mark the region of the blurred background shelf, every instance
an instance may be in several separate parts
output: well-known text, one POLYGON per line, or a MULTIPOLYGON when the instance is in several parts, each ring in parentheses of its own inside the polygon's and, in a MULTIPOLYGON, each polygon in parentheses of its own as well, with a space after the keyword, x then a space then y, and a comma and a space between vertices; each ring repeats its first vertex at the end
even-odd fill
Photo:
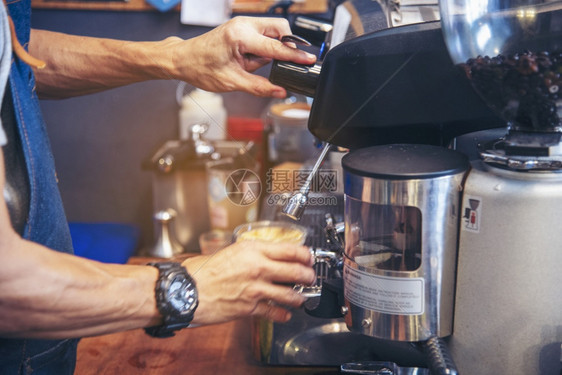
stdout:
MULTIPOLYGON (((77 1, 73 0, 32 0, 32 7, 40 9, 61 9, 84 10, 99 10, 122 11, 155 11, 157 10, 144 0, 106 0, 102 1, 86 0, 77 1)), ((266 13, 269 8, 279 1, 274 0, 234 0, 232 7, 233 13, 266 13)), ((292 13, 323 13, 327 11, 328 7, 328 0, 307 0, 303 1, 296 1, 288 10, 292 13)), ((178 6, 173 11, 179 11, 180 7, 178 6)))
MULTIPOLYGON (((233 13, 264 13, 278 1, 274 0, 235 0, 233 4, 233 13)), ((289 9, 290 12, 295 13, 325 13, 328 9, 328 0, 307 0, 303 1, 296 1, 289 9)))

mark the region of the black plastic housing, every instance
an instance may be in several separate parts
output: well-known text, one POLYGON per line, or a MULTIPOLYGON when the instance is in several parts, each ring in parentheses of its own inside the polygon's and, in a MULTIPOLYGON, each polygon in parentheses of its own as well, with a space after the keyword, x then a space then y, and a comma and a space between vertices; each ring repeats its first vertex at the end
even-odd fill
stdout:
POLYGON ((336 145, 353 149, 380 144, 397 143, 409 143, 445 145, 456 136, 475 131, 506 126, 501 120, 495 116, 473 89, 463 71, 452 63, 445 45, 439 21, 428 22, 381 30, 346 41, 329 51, 324 59, 315 92, 309 123, 309 130, 320 139, 336 145))

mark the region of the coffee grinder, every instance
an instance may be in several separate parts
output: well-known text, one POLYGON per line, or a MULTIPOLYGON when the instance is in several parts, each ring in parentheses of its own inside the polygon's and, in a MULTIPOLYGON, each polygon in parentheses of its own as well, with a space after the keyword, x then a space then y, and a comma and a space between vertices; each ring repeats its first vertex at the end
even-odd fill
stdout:
MULTIPOLYGON (((433 374, 521 374, 560 375, 562 368, 562 297, 559 286, 562 282, 562 234, 557 228, 562 207, 562 101, 559 95, 562 55, 562 3, 558 1, 526 1, 480 2, 469 0, 447 0, 440 2, 441 22, 427 22, 380 30, 347 41, 329 51, 324 58, 315 91, 308 129, 319 139, 352 150, 343 160, 345 184, 345 252, 343 256, 342 298, 337 296, 348 329, 382 341, 387 348, 397 347, 404 342, 429 351, 424 365, 433 374)), ((341 366, 343 372, 394 374, 405 359, 398 350, 387 349, 391 362, 368 362, 341 366)), ((324 284, 318 307, 322 306, 326 290, 337 291, 336 280, 324 284)))
MULTIPOLYGON (((440 5, 444 36, 453 62, 461 67, 480 96, 507 124, 507 131, 500 137, 487 138, 483 133, 472 135, 472 139, 478 139, 479 160, 475 160, 464 186, 457 280, 454 333, 451 337, 451 348, 460 369, 467 369, 466 373, 486 373, 503 374, 526 373, 559 375, 562 370, 562 294, 558 286, 562 280, 560 269, 562 262, 562 237, 557 228, 562 208, 562 99, 560 95, 562 66, 562 3, 558 1, 507 1, 480 7, 471 0, 443 0, 440 5)), ((458 140, 459 147, 470 139, 461 136, 458 140)))

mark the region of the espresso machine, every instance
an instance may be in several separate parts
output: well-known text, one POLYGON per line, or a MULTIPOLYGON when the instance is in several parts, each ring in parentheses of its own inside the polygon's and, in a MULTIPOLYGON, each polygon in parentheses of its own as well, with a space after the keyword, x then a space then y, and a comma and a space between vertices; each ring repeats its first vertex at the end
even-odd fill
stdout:
MULTIPOLYGON (((328 35, 320 61, 313 68, 275 62, 270 79, 276 83, 314 97, 308 129, 325 143, 350 149, 343 159, 344 199, 344 225, 326 225, 329 241, 341 245, 333 253, 329 277, 324 280, 321 296, 308 301, 304 311, 316 317, 344 320, 348 332, 363 339, 355 357, 341 367, 342 373, 385 374, 518 374, 561 375, 562 367, 562 232, 557 228, 562 210, 562 103, 559 91, 562 81, 562 1, 520 1, 484 2, 473 0, 442 0, 439 4, 439 20, 423 19, 437 5, 421 2, 404 4, 420 12, 414 23, 396 24, 408 17, 399 17, 401 2, 371 2, 378 18, 374 30, 366 31, 352 16, 361 13, 348 10, 365 1, 344 2, 348 14, 339 19, 337 10, 333 30, 346 30, 334 39, 328 35)), ((303 190, 285 208, 285 213, 298 220, 309 191, 303 190)))

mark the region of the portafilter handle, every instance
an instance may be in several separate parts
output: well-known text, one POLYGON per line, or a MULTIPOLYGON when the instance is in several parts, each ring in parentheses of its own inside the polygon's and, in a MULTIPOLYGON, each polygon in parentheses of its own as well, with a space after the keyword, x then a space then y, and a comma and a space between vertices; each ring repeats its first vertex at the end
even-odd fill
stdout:
MULTIPOLYGON (((269 78, 271 82, 284 88, 291 92, 301 94, 310 97, 314 97, 321 70, 321 63, 317 63, 312 65, 303 65, 285 61, 273 60, 269 78)), ((287 42, 299 45, 310 46, 310 42, 302 37, 293 34, 291 35, 286 35, 281 38, 281 42, 285 43, 287 42)))
POLYGON ((283 214, 294 220, 300 220, 304 212, 304 210, 308 201, 308 195, 310 191, 311 184, 313 179, 324 160, 332 144, 326 143, 323 148, 304 184, 299 190, 299 191, 292 195, 282 211, 283 214))
POLYGON ((314 97, 318 83, 321 70, 321 64, 317 63, 313 65, 302 65, 284 61, 275 60, 272 64, 269 80, 273 83, 282 87, 291 92, 301 94, 310 97, 314 97))

